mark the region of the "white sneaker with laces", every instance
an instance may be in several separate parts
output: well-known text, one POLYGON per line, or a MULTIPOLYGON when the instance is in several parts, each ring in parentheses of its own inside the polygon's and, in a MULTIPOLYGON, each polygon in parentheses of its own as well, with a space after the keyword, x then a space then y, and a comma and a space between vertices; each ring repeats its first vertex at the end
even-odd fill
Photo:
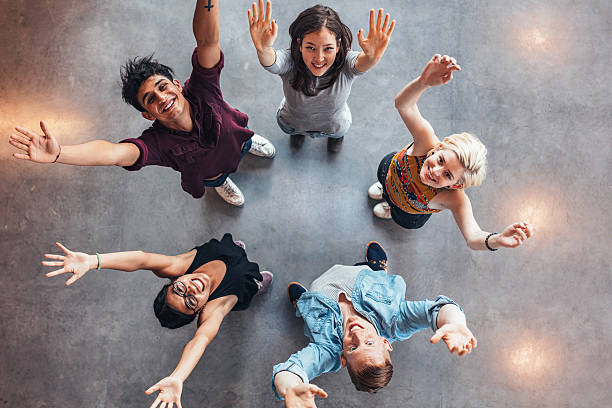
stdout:
POLYGON ((382 199, 383 189, 382 185, 380 182, 376 182, 369 187, 368 192, 368 196, 373 199, 376 200, 380 200, 382 199))
POLYGON ((389 205, 386 201, 383 201, 383 202, 376 204, 373 209, 373 212, 376 217, 384 219, 391 219, 391 209, 389 205))
POLYGON ((263 137, 257 134, 254 134, 251 139, 252 143, 250 148, 248 152, 252 154, 260 157, 271 158, 275 156, 276 151, 274 145, 270 141, 263 137))
POLYGON ((237 206, 241 206, 245 203, 245 198, 239 188, 233 183, 229 177, 225 181, 221 186, 215 187, 216 191, 223 200, 232 205, 237 206))

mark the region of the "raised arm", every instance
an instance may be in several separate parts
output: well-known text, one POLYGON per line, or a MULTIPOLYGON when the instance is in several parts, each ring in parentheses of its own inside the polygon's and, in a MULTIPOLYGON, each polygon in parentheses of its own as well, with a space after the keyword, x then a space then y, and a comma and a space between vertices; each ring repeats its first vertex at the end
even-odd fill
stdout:
POLYGON ((212 68, 219 62, 221 53, 219 39, 220 35, 219 12, 218 0, 198 0, 196 6, 193 19, 193 30, 197 45, 197 53, 198 63, 204 68, 212 68))
POLYGON ((156 408, 160 403, 163 408, 168 404, 177 404, 177 407, 181 407, 180 399, 184 382, 198 363, 207 347, 217 334, 224 317, 230 312, 236 302, 236 298, 229 300, 225 298, 221 298, 212 301, 207 304, 200 316, 198 322, 199 327, 193 337, 185 346, 179 362, 175 369, 169 376, 164 378, 146 390, 144 393, 149 394, 159 391, 156 399, 151 406, 151 408, 156 408))
POLYGON ((450 209, 452 213, 456 223, 465 239, 467 246, 474 250, 495 250, 501 247, 514 248, 519 246, 533 235, 534 231, 533 227, 527 222, 519 222, 508 225, 501 233, 496 233, 492 234, 480 228, 474 217, 471 203, 468 196, 461 190, 444 191, 444 206, 450 209))
POLYGON ((421 114, 418 108, 417 103, 423 93, 430 87, 442 85, 451 81, 453 71, 462 69, 456 63, 455 59, 445 55, 443 56, 436 54, 426 65, 421 75, 409 83, 395 98, 395 106, 408 129, 413 136, 414 142, 412 153, 414 155, 422 155, 426 153, 439 142, 431 125, 421 114))
POLYGON ((254 1, 252 4, 252 10, 248 10, 249 27, 252 40, 257 53, 258 58, 261 64, 266 67, 273 65, 276 59, 276 52, 272 47, 277 35, 278 28, 275 20, 271 19, 271 14, 272 8, 270 0, 267 1, 265 11, 264 8, 263 0, 259 0, 259 9, 254 1))
POLYGON ((361 72, 365 72, 374 67, 381 59, 388 45, 389 40, 395 25, 395 19, 389 24, 390 14, 386 14, 383 23, 383 8, 378 10, 378 15, 375 21, 375 12, 372 8, 370 11, 369 24, 369 31, 367 37, 363 37, 363 29, 359 30, 357 37, 359 44, 363 51, 358 56, 355 63, 355 68, 361 72))
POLYGON ((429 341, 433 344, 443 340, 451 353, 456 353, 460 356, 470 353, 472 349, 477 346, 477 341, 467 326, 465 316, 459 307, 454 304, 447 304, 440 309, 437 318, 437 325, 438 329, 429 341))
POLYGON ((51 277, 63 274, 73 274, 66 282, 66 286, 70 285, 83 276, 90 270, 97 269, 114 269, 129 272, 142 269, 150 270, 159 277, 170 278, 181 276, 189 266, 194 256, 194 251, 174 256, 170 256, 140 251, 121 252, 92 255, 80 252, 73 252, 57 241, 56 245, 63 251, 65 255, 45 254, 45 258, 55 261, 42 261, 42 265, 49 266, 60 266, 60 269, 47 273, 45 277, 51 277))
POLYGON ((61 146, 48 129, 42 120, 40 125, 43 135, 38 134, 24 127, 15 127, 16 133, 10 134, 9 143, 24 152, 12 154, 16 158, 41 163, 60 163, 87 166, 102 166, 106 165, 129 166, 135 163, 140 155, 139 149, 132 143, 114 143, 103 140, 98 140, 76 145, 65 145, 61 146))

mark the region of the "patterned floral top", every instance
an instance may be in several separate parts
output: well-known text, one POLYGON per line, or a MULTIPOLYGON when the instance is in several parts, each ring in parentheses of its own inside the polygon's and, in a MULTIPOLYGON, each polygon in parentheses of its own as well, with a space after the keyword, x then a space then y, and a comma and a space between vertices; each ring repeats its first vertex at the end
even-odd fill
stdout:
POLYGON ((424 184, 420 179, 419 174, 422 166, 427 156, 412 156, 407 154, 407 150, 413 145, 410 144, 394 155, 392 159, 386 176, 385 185, 387 193, 391 202, 404 211, 411 214, 429 214, 438 212, 441 210, 432 209, 428 207, 428 203, 438 193, 438 189, 424 184))

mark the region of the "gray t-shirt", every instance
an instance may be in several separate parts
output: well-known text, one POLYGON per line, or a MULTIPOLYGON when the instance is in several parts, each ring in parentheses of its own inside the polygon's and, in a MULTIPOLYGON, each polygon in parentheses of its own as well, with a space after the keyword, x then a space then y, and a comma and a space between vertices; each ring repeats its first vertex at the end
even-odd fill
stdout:
POLYGON ((344 293, 349 301, 352 297, 352 292, 357 278, 360 272, 366 269, 371 270, 367 265, 356 266, 334 265, 334 266, 321 275, 311 284, 310 291, 314 291, 322 293, 337 302, 340 293, 344 293))
POLYGON ((279 113, 282 120, 298 132, 315 131, 328 134, 346 133, 352 122, 352 118, 347 102, 354 79, 359 75, 364 74, 355 68, 355 63, 360 51, 349 51, 346 56, 345 63, 341 72, 334 84, 328 88, 320 91, 314 96, 306 96, 300 91, 296 91, 291 85, 293 63, 289 49, 276 50, 276 59, 274 64, 268 67, 264 67, 267 71, 282 76, 284 96, 279 108, 279 113))

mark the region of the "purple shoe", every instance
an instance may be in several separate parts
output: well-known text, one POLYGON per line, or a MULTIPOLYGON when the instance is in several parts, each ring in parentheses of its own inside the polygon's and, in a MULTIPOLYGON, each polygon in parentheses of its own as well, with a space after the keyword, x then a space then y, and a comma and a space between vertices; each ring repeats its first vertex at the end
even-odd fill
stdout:
POLYGON ((259 289, 258 290, 256 294, 259 295, 264 294, 268 290, 272 283, 273 279, 273 275, 271 272, 267 271, 263 271, 259 273, 261 273, 262 277, 263 278, 261 282, 257 281, 255 281, 257 284, 259 289))

